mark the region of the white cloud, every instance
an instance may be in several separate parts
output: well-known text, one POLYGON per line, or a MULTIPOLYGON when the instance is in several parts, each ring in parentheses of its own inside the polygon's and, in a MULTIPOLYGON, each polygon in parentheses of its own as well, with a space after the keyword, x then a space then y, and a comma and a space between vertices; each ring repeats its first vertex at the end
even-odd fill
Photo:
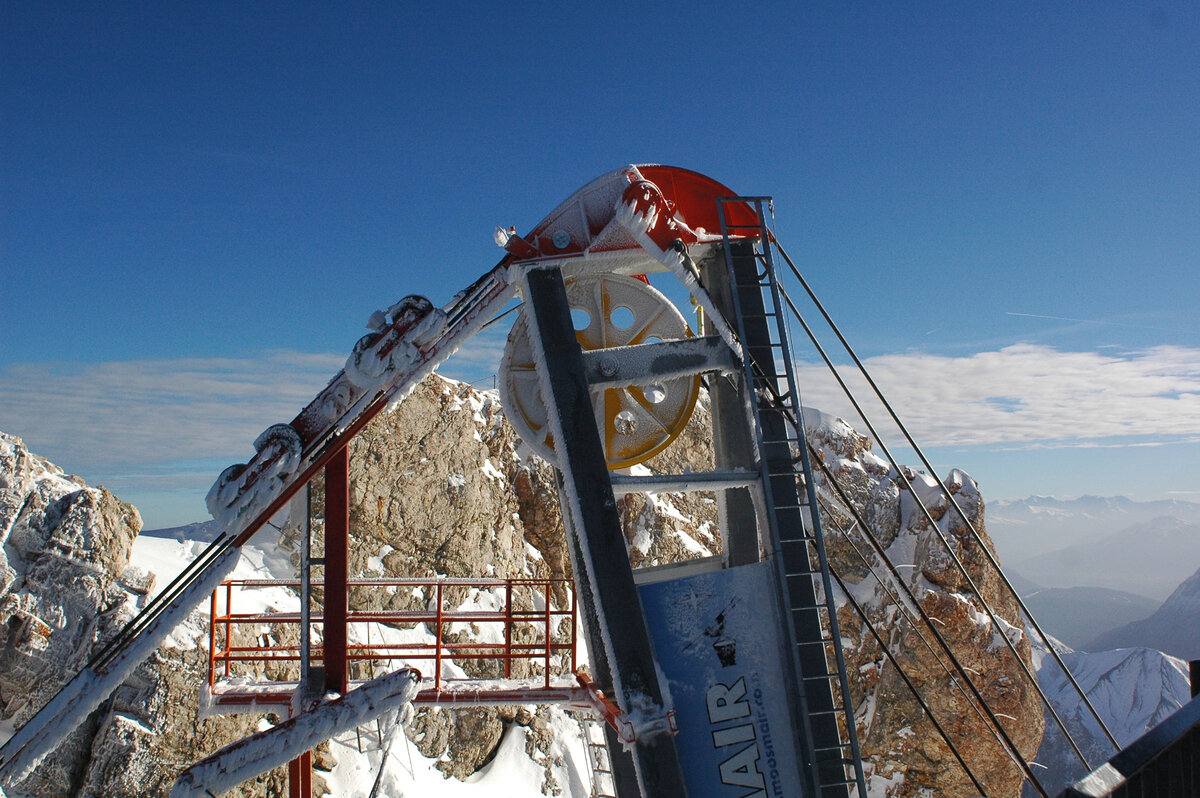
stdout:
MULTIPOLYGON (((195 461, 245 460, 254 437, 269 424, 290 420, 342 366, 343 355, 276 351, 254 358, 209 358, 129 361, 88 364, 16 364, 0 372, 0 429, 24 437, 31 447, 70 468, 137 473, 195 461)), ((910 353, 869 358, 865 365, 913 435, 923 445, 991 445, 1048 448, 1066 446, 1140 446, 1200 440, 1200 350, 1168 345, 1129 353, 1066 352, 1039 345, 1022 344, 963 357, 910 353)), ((504 341, 498 332, 473 341, 442 370, 459 379, 485 380, 494 372, 504 341)), ((800 364, 798 375, 805 404, 841 414, 855 424, 856 417, 823 365, 800 364)), ((870 398, 869 388, 850 367, 839 369, 881 429, 886 415, 870 398)))
POLYGON ((249 458, 254 437, 272 423, 290 421, 344 364, 344 355, 275 351, 256 358, 207 358, 127 361, 86 364, 14 364, 0 372, 0 429, 23 437, 31 448, 69 469, 113 473, 120 469, 141 470, 192 461, 222 459, 232 462, 249 458))
MULTIPOLYGON (((962 357, 912 353, 881 356, 864 360, 867 369, 918 442, 924 445, 1017 445, 1024 448, 1111 445, 1138 446, 1195 441, 1200 434, 1200 350, 1175 346, 1162 346, 1127 353, 1067 352, 1040 345, 1021 344, 962 357)), ((798 375, 805 403, 844 415, 853 424, 856 418, 825 366, 801 365, 798 375)), ((862 378, 848 367, 838 368, 874 421, 887 417, 877 403, 865 401, 873 394, 862 378)))
MULTIPOLYGON (((158 526, 192 520, 203 515, 201 497, 223 466, 250 458, 252 440, 269 424, 289 421, 343 365, 344 355, 275 351, 258 357, 128 361, 90 364, 17 364, 0 371, 0 429, 23 437, 31 449, 94 483, 101 482, 144 507, 179 505, 174 515, 161 511, 158 526)), ((1200 443, 1200 350, 1166 346, 1126 353, 1068 352, 1036 345, 1019 345, 962 357, 909 353, 870 358, 865 365, 922 446, 986 446, 990 452, 1008 449, 1125 448, 1128 453, 1145 446, 1200 443)), ((450 376, 488 384, 503 347, 504 330, 498 325, 457 354, 442 370, 450 376)), ((805 404, 838 414, 862 428, 824 366, 807 364, 798 369, 805 404)), ((844 367, 846 377, 885 436, 894 443, 895 435, 865 384, 844 367)))

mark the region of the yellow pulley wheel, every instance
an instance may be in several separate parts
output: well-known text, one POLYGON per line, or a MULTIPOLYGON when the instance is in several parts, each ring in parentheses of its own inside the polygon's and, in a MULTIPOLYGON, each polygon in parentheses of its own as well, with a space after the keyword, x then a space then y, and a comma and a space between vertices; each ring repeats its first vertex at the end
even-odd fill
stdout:
MULTIPOLYGON (((564 282, 579 345, 586 350, 609 348, 691 337, 691 331, 679 310, 661 293, 641 280, 617 274, 584 275, 564 282)), ((639 464, 665 449, 685 429, 698 397, 700 378, 697 374, 640 385, 592 390, 592 402, 609 469, 617 469, 639 464)), ((501 365, 500 392, 507 416, 521 438, 539 455, 554 463, 554 441, 547 424, 548 415, 535 366, 524 309, 508 337, 501 365)))

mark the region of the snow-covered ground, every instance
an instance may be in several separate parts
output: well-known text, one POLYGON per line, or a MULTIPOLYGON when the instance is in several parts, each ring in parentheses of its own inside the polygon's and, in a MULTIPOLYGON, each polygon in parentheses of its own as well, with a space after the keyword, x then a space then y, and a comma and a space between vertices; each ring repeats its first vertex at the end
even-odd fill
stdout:
MULTIPOLYGON (((446 778, 437 768, 438 760, 424 757, 403 734, 396 734, 389 748, 374 724, 333 738, 330 751, 337 764, 331 772, 323 774, 332 794, 344 798, 367 798, 372 794, 397 798, 437 795, 441 798, 530 798, 547 794, 545 759, 549 759, 551 772, 563 796, 589 796, 591 789, 591 774, 578 720, 563 709, 553 708, 549 720, 554 739, 549 756, 537 753, 538 762, 527 753, 528 729, 514 724, 506 730, 493 760, 466 781, 446 778)), ((136 538, 130 564, 156 573, 160 589, 206 547, 206 542, 147 535, 136 538)), ((243 547, 242 556, 230 578, 239 579, 294 578, 294 572, 286 552, 258 539, 243 547)), ((298 610, 298 600, 293 592, 278 587, 238 591, 238 612, 298 610)), ((194 613, 191 620, 175 630, 166 644, 183 647, 209 644, 194 613)), ((402 631, 371 624, 371 631, 350 628, 351 642, 366 642, 355 638, 369 634, 376 643, 388 636, 432 635, 422 629, 402 631)))
MULTIPOLYGON (((398 798, 415 798, 436 795, 440 798, 477 798, 484 796, 499 798, 532 798, 549 793, 543 790, 545 775, 544 767, 529 757, 526 751, 527 729, 514 725, 507 730, 493 760, 466 782, 445 778, 436 767, 438 761, 424 757, 404 736, 398 734, 390 750, 382 750, 374 729, 361 737, 362 753, 359 736, 352 732, 332 740, 331 751, 338 764, 325 778, 333 795, 360 798, 369 796, 377 777, 380 781, 377 795, 398 798), (381 775, 380 762, 386 762, 381 775)), ((590 778, 577 722, 565 712, 553 711, 551 724, 556 740, 554 748, 552 770, 563 795, 583 797, 590 795, 590 778)))

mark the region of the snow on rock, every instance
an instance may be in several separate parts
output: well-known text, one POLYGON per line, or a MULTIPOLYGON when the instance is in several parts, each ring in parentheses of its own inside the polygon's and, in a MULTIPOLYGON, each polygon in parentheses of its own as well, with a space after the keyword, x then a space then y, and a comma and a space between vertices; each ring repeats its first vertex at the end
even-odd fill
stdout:
POLYGON ((423 798, 434 795, 444 798, 538 798, 560 789, 560 795, 582 798, 591 794, 591 777, 576 718, 561 709, 551 708, 534 716, 535 707, 520 707, 521 717, 534 717, 534 726, 510 724, 502 733, 493 758, 466 780, 448 779, 438 767, 439 759, 425 756, 407 737, 399 736, 389 748, 385 739, 375 733, 342 735, 332 740, 331 751, 336 764, 326 778, 331 793, 342 798, 367 798, 373 786, 378 785, 378 795, 394 798, 423 798), (541 738, 550 739, 549 746, 542 743, 541 738))
MULTIPOLYGON (((138 511, 103 488, 92 488, 26 448, 21 439, 0 432, 0 717, 13 727, 20 726, 56 693, 130 616, 136 604, 118 580, 127 566, 132 543, 142 524, 138 511)), ((38 790, 69 782, 85 758, 88 741, 95 732, 94 725, 84 724, 27 784, 38 790)))
MULTIPOLYGON (((149 584, 165 585, 207 546, 207 540, 180 540, 180 534, 138 535, 141 522, 136 510, 101 488, 91 488, 27 449, 18 438, 0 433, 0 570, 3 574, 0 606, 0 740, 7 739, 72 676, 81 670, 93 653, 139 609, 155 591, 149 584)), ((5 788, 10 798, 164 796, 178 773, 201 755, 252 732, 254 720, 242 717, 198 718, 199 688, 207 679, 207 612, 180 606, 185 619, 114 691, 106 688, 103 703, 24 780, 5 788)), ((276 553, 270 540, 261 548, 246 546, 233 574, 237 577, 268 576, 287 558, 276 553)), ((284 776, 275 772, 233 793, 246 795, 279 794, 284 776)), ((260 600, 260 607, 281 600, 276 596, 260 600)), ((210 537, 204 528, 197 526, 200 538, 210 537)))
MULTIPOLYGON (((1019 663, 1029 665, 1032 652, 1015 603, 934 477, 901 465, 899 471, 872 452, 872 441, 836 417, 806 408, 803 420, 818 463, 829 469, 874 534, 918 604, 934 619, 938 629, 994 710, 1013 719, 1006 728, 1022 750, 1032 755, 1041 739, 1044 724, 1037 696, 1019 663), (943 536, 996 613, 998 624, 986 613, 947 549, 943 536), (1006 636, 1021 657, 1020 663, 1009 649, 1006 636)), ((815 463, 828 558, 907 672, 922 688, 922 693, 991 796, 1018 796, 1022 776, 971 709, 968 700, 932 652, 945 659, 929 631, 918 633, 903 615, 911 603, 889 572, 883 567, 815 463)), ((844 644, 871 798, 904 798, 926 794, 965 796, 977 793, 946 745, 850 604, 840 599, 838 617, 844 644)), ((971 476, 955 468, 943 480, 979 533, 983 546, 992 546, 983 522, 983 500, 971 476)))

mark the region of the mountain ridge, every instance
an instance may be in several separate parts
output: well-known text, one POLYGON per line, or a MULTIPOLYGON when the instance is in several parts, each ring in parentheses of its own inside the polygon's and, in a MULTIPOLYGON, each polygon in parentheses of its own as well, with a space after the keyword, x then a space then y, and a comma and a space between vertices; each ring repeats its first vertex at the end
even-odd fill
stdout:
POLYGON ((1159 517, 1172 517, 1194 523, 1200 523, 1200 503, 1174 499, 1138 501, 1122 495, 1104 496, 1085 495, 1068 499, 1049 496, 1033 496, 1022 499, 993 500, 988 504, 988 521, 999 553, 1004 561, 1010 564, 1087 540, 1095 540, 1159 517))
POLYGON ((1200 522, 1193 522, 1169 516, 1161 516, 1102 537, 1086 540, 1027 559, 1011 563, 1010 567, 1026 578, 1050 588, 1090 587, 1107 588, 1140 595, 1163 602, 1182 581, 1192 574, 1195 564, 1200 562, 1200 522))
POLYGON ((1200 659, 1200 569, 1183 582, 1179 586, 1155 612, 1147 617, 1133 621, 1098 635, 1083 648, 1090 650, 1102 650, 1112 648, 1126 648, 1140 646, 1154 648, 1185 660, 1200 659))

